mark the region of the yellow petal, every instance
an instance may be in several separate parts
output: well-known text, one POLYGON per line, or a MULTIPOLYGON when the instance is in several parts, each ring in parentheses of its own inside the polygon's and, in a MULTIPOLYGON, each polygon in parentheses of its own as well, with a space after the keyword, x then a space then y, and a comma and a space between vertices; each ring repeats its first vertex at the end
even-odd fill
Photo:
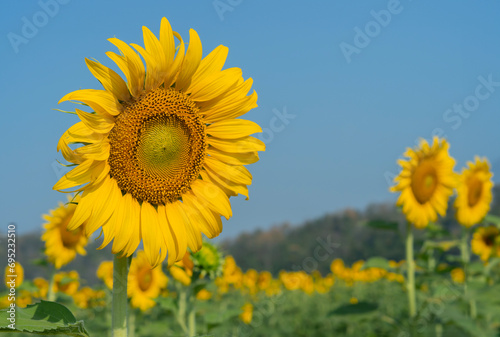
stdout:
POLYGON ((252 180, 252 176, 248 170, 243 166, 235 166, 226 164, 212 157, 205 157, 205 166, 211 168, 215 172, 216 172, 226 181, 231 181, 237 184, 251 185, 252 180))
POLYGON ((232 212, 229 200, 222 190, 213 184, 209 182, 204 181, 197 179, 191 184, 191 188, 193 192, 199 199, 198 199, 203 206, 206 206, 222 215, 228 220, 232 216, 232 212))
POLYGON ((85 59, 87 65, 89 69, 92 73, 101 83, 105 89, 113 94, 118 100, 125 101, 130 101, 130 94, 126 85, 122 78, 115 72, 111 69, 97 62, 87 59, 85 59))
POLYGON ((70 100, 74 101, 78 101, 84 103, 88 105, 97 113, 103 117, 110 119, 114 116, 118 115, 123 109, 121 105, 114 95, 109 92, 104 90, 86 89, 78 90, 69 93, 60 99, 59 103, 70 100))
POLYGON ((182 64, 181 69, 176 82, 176 90, 183 90, 189 86, 191 82, 193 75, 197 69, 201 61, 202 53, 202 45, 197 32, 190 28, 190 39, 188 48, 182 64))
POLYGON ((199 66, 193 77, 192 85, 198 82, 202 79, 214 73, 220 72, 223 67, 227 57, 228 53, 228 48, 222 45, 219 45, 201 61, 199 66))
POLYGON ((114 127, 114 123, 110 122, 107 120, 96 114, 89 113, 75 108, 77 114, 85 125, 93 131, 97 133, 107 133, 114 127))
POLYGON ((160 229, 157 211, 155 209, 149 202, 144 201, 141 206, 141 229, 142 235, 145 254, 149 264, 154 268, 160 261, 160 253, 162 238, 161 230, 160 229))
POLYGON ((54 185, 53 190, 62 190, 81 185, 90 182, 93 175, 93 169, 100 165, 100 162, 91 160, 87 160, 77 166, 67 173, 54 185))
POLYGON ((187 243, 192 252, 196 252, 201 249, 202 243, 201 231, 197 227, 196 225, 199 220, 197 217, 192 217, 193 213, 191 212, 187 213, 186 211, 188 211, 185 204, 181 202, 177 203, 185 216, 185 222, 187 238, 187 243))
POLYGON ((256 133, 263 132, 260 126, 254 122, 246 120, 234 119, 230 119, 211 124, 206 128, 207 134, 208 134, 218 138, 227 139, 232 139, 244 137, 256 133))
POLYGON ((118 39, 114 38, 107 39, 118 48, 121 52, 127 63, 129 75, 131 77, 128 81, 128 85, 130 89, 132 96, 137 97, 141 94, 144 89, 145 73, 144 66, 140 57, 129 45, 122 41, 118 39))
POLYGON ((265 144, 258 139, 250 136, 242 137, 242 138, 226 140, 213 137, 210 137, 208 140, 209 145, 213 146, 222 151, 232 153, 241 153, 259 151, 265 151, 265 144))
POLYGON ((207 101, 215 98, 227 92, 241 77, 242 73, 240 68, 230 68, 222 71, 218 73, 215 73, 201 80, 195 84, 189 87, 186 92, 191 94, 190 98, 194 101, 198 102, 201 101, 207 101))
POLYGON ((255 163, 259 160, 258 152, 229 153, 219 150, 215 147, 211 147, 206 150, 207 154, 216 158, 223 162, 233 165, 247 165, 255 163))
POLYGON ((157 209, 159 220, 161 231, 161 235, 167 250, 167 259, 168 266, 173 265, 176 261, 178 255, 177 250, 178 248, 172 234, 165 211, 165 206, 159 204, 157 209))
POLYGON ((120 230, 120 235, 126 243, 123 249, 123 253, 126 257, 132 255, 137 248, 141 240, 140 223, 141 218, 140 213, 141 211, 139 203, 128 193, 124 196, 125 206, 126 211, 127 209, 127 214, 124 218, 124 221, 120 230))
POLYGON ((117 185, 115 180, 111 178, 106 178, 103 182, 98 191, 99 195, 97 197, 99 201, 94 205, 91 216, 86 225, 86 231, 88 237, 91 234, 106 223, 112 214, 115 210, 121 198, 121 193, 117 185))
POLYGON ((203 233, 209 238, 213 238, 217 236, 221 233, 222 229, 222 223, 220 215, 214 213, 210 208, 202 206, 195 196, 192 192, 188 192, 183 195, 183 200, 186 204, 186 209, 193 210, 190 212, 197 212, 201 218, 199 222, 197 223, 203 233))
POLYGON ((176 256, 175 261, 178 261, 182 259, 187 249, 187 237, 185 225, 185 220, 182 211, 178 205, 179 201, 172 203, 167 203, 165 206, 165 213, 168 220, 170 234, 175 243, 176 247, 176 256))

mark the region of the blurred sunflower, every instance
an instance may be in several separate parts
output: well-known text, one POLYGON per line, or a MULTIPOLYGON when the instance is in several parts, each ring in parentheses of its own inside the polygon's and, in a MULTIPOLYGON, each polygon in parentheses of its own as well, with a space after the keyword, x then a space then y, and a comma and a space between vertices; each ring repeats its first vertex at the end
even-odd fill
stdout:
POLYGON ((456 215, 457 221, 463 225, 469 227, 480 222, 488 212, 490 208, 490 204, 492 200, 492 187, 493 189, 492 175, 489 164, 486 158, 481 159, 477 156, 474 162, 467 162, 468 168, 463 168, 462 172, 459 178, 459 184, 457 188, 457 197, 454 203, 456 210, 456 215))
POLYGON ((252 320, 253 316, 253 306, 252 304, 247 302, 248 303, 245 303, 241 309, 242 309, 242 313, 239 316, 240 320, 244 322, 246 324, 250 324, 252 320))
POLYGON ((113 261, 103 261, 99 266, 96 273, 97 277, 103 281, 108 289, 112 290, 113 286, 113 261))
POLYGON ((75 258, 77 253, 81 255, 87 255, 84 248, 87 244, 88 240, 84 232, 84 225, 74 230, 68 230, 67 225, 71 220, 75 212, 76 204, 81 199, 78 194, 76 197, 68 196, 68 204, 64 205, 61 201, 56 209, 50 210, 50 214, 42 215, 47 222, 44 226, 45 230, 41 237, 45 244, 45 252, 50 262, 54 264, 56 269, 59 269, 70 262, 75 258))
POLYGON ((120 50, 121 55, 111 52, 106 53, 126 76, 126 82, 114 71, 97 62, 86 59, 86 65, 103 86, 104 90, 83 89, 72 92, 63 97, 61 101, 79 101, 94 109, 92 113, 75 109, 81 121, 68 129, 57 144, 65 159, 77 166, 57 182, 53 189, 60 190, 73 189, 84 192, 68 228, 73 231, 86 221, 87 236, 101 227, 104 235, 103 248, 114 238, 112 253, 130 256, 136 250, 142 239, 146 256, 151 266, 155 266, 168 256, 168 266, 182 259, 188 246, 195 253, 202 245, 201 233, 212 239, 222 231, 221 215, 228 219, 233 215, 228 197, 242 194, 248 197, 247 185, 251 184, 253 175, 243 166, 258 161, 258 151, 265 151, 265 143, 249 135, 262 131, 258 125, 248 120, 236 119, 256 107, 257 93, 247 95, 252 85, 252 79, 244 80, 240 68, 222 69, 228 53, 227 47, 219 46, 202 59, 202 46, 196 31, 190 29, 190 40, 187 49, 180 35, 172 30, 167 18, 162 18, 159 40, 147 27, 143 27, 144 47, 134 44, 129 45, 115 38, 108 39, 120 50), (68 144, 86 144, 74 150, 68 144), (174 37, 180 41, 176 49, 174 37))
POLYGON ((201 301, 206 301, 212 298, 212 293, 209 291, 205 289, 202 289, 196 293, 196 299, 200 300, 201 301))
POLYGON ((403 207, 403 212, 406 216, 407 220, 418 228, 424 228, 432 221, 436 221, 438 212, 442 217, 446 214, 447 204, 449 198, 452 194, 456 184, 456 175, 453 171, 455 161, 448 153, 449 144, 445 140, 434 137, 432 145, 429 145, 427 141, 422 139, 419 147, 414 149, 408 148, 404 155, 409 159, 397 161, 402 168, 402 171, 394 180, 397 184, 389 189, 393 192, 401 192, 396 204, 403 207))
POLYGON ((451 270, 450 274, 453 281, 453 282, 458 283, 464 283, 465 281, 465 273, 463 269, 461 268, 455 268, 451 270))
POLYGON ((33 283, 37 289, 33 292, 33 296, 41 299, 45 299, 47 296, 49 288, 49 282, 43 278, 39 277, 38 277, 34 279, 33 278, 33 283))
POLYGON ((15 281, 15 286, 16 288, 20 286, 23 283, 24 279, 24 269, 20 263, 19 262, 15 262, 14 268, 12 268, 8 266, 6 266, 4 273, 4 280, 7 288, 8 288, 12 287, 7 283, 14 279, 15 281))
POLYGON ((144 311, 154 307, 155 303, 154 299, 160 295, 161 290, 167 286, 168 280, 166 276, 161 269, 161 265, 152 269, 148 261, 144 251, 138 251, 136 257, 132 259, 128 276, 128 287, 127 289, 128 295, 131 299, 131 305, 144 311))
POLYGON ((54 292, 61 292, 71 296, 76 293, 80 285, 80 280, 78 272, 73 270, 74 271, 56 273, 54 276, 54 292))
POLYGON ((194 264, 190 256, 189 252, 186 252, 182 260, 177 263, 173 266, 168 269, 170 274, 175 280, 179 282, 185 286, 189 286, 191 283, 191 279, 193 272, 194 264))
POLYGON ((500 256, 500 252, 499 237, 500 232, 498 228, 494 226, 490 226, 486 227, 478 227, 475 231, 471 243, 472 252, 480 257, 485 262, 491 257, 500 256))

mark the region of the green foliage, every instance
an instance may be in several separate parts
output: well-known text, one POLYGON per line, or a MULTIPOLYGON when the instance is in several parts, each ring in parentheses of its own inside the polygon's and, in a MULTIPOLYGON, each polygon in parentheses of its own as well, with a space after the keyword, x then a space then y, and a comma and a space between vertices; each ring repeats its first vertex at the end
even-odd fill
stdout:
POLYGON ((42 301, 39 303, 30 305, 25 308, 15 307, 15 316, 11 315, 14 308, 5 309, 0 311, 0 332, 10 332, 14 331, 21 332, 26 332, 35 334, 50 335, 65 334, 69 336, 80 337, 88 337, 88 334, 83 325, 83 321, 77 321, 71 312, 63 305, 54 302, 42 301))

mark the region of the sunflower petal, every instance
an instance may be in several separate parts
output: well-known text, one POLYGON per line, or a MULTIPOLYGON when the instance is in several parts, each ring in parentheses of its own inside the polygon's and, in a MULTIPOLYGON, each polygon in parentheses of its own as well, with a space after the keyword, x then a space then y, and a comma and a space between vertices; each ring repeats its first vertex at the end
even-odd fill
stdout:
POLYGON ((126 85, 122 78, 115 72, 111 69, 97 62, 90 60, 86 58, 85 60, 87 65, 89 69, 92 73, 101 83, 106 90, 110 92, 119 100, 124 101, 128 101, 130 98, 130 94, 126 85))
POLYGON ((209 182, 204 181, 197 179, 191 184, 191 188, 193 192, 199 199, 202 204, 217 212, 223 216, 228 220, 232 216, 232 212, 230 203, 228 198, 220 188, 209 182))
POLYGON ((248 136, 254 133, 263 132, 260 126, 254 122, 248 120, 230 119, 211 124, 206 128, 207 134, 208 134, 218 138, 227 139, 234 139, 243 137, 248 136))
POLYGON ((201 61, 202 55, 202 45, 199 37, 196 31, 190 28, 190 39, 188 48, 185 56, 183 60, 182 66, 176 82, 176 90, 182 90, 186 88, 190 85, 193 75, 196 71, 201 61))

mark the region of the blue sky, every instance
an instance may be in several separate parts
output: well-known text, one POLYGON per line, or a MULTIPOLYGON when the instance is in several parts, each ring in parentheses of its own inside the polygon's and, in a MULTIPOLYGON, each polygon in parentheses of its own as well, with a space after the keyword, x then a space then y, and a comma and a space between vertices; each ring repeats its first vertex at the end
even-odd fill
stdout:
POLYGON ((413 1, 304 1, 274 2, 255 0, 185 1, 88 1, 68 0, 16 1, 4 1, 0 22, 2 78, 1 87, 2 103, 0 224, 17 223, 20 233, 41 228, 41 216, 66 196, 51 189, 61 173, 56 161, 62 157, 55 149, 59 136, 78 119, 52 109, 74 109, 70 104, 56 104, 68 92, 82 88, 102 89, 84 65, 84 57, 94 58, 108 66, 114 66, 104 53, 115 49, 106 39, 114 36, 130 43, 143 44, 141 26, 146 26, 158 34, 161 17, 167 17, 175 30, 187 39, 190 27, 198 31, 202 41, 205 55, 219 44, 230 47, 227 67, 241 67, 245 78, 252 77, 259 96, 258 107, 245 116, 268 130, 262 137, 268 147, 258 163, 249 167, 254 177, 248 202, 242 197, 232 199, 234 216, 225 226, 221 238, 287 221, 293 224, 347 207, 362 208, 370 202, 394 201, 396 197, 388 192, 388 180, 398 173, 397 158, 420 137, 429 138, 435 133, 447 136, 459 168, 476 155, 487 156, 495 168, 500 167, 500 53, 499 2, 413 1))

